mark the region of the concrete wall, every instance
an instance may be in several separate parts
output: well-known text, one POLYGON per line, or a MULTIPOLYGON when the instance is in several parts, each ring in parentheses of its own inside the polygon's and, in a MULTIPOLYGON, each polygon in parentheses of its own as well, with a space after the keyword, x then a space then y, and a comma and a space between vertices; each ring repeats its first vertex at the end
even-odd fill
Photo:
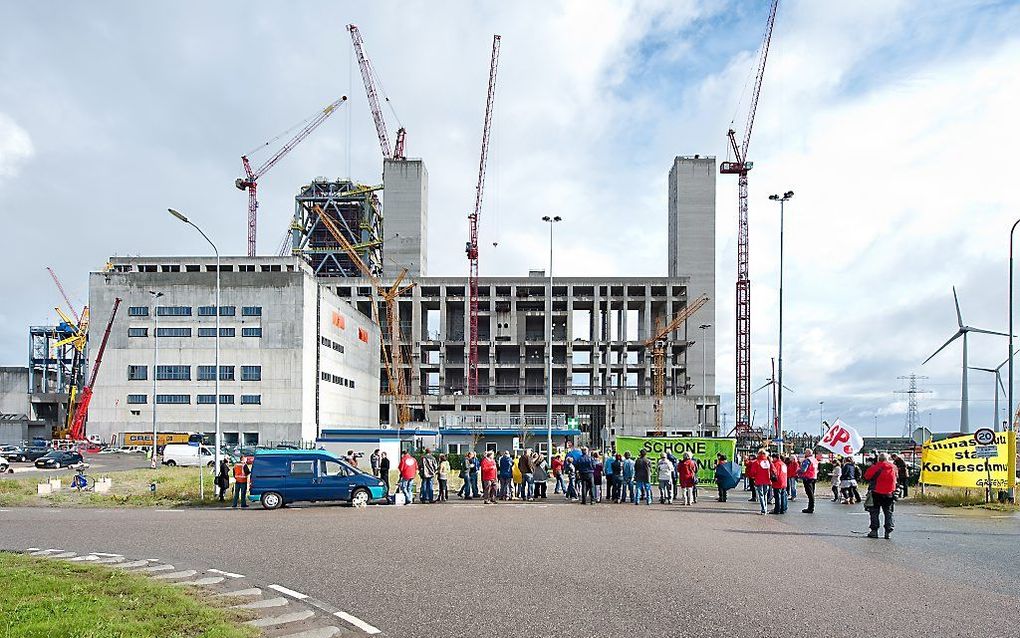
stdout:
POLYGON ((384 275, 394 278, 401 268, 406 267, 412 277, 427 275, 428 178, 428 174, 423 161, 419 159, 389 159, 384 161, 383 187, 384 275))
POLYGON ((714 157, 675 157, 668 180, 668 272, 671 277, 689 277, 688 293, 690 300, 703 293, 710 295, 710 301, 698 314, 697 322, 687 328, 689 339, 699 341, 688 355, 689 364, 700 372, 703 347, 707 349, 705 380, 698 374, 692 374, 693 394, 715 395, 715 370, 716 298, 719 293, 716 287, 716 161, 714 157), (698 325, 707 323, 713 325, 705 333, 704 344, 698 325))
POLYGON ((30 408, 28 390, 28 368, 24 366, 11 366, 7 367, 0 367, 0 414, 30 415, 30 408))
MULTIPOLYGON (((319 429, 375 428, 379 426, 380 375, 379 360, 379 327, 324 287, 319 287, 320 295, 319 330, 322 337, 343 347, 343 353, 330 346, 320 346, 318 385, 319 389, 319 429), (321 372, 331 375, 330 382, 323 379, 321 372), (333 382, 332 375, 340 377, 341 383, 333 382)), ((315 286, 314 279, 309 284, 315 286)))

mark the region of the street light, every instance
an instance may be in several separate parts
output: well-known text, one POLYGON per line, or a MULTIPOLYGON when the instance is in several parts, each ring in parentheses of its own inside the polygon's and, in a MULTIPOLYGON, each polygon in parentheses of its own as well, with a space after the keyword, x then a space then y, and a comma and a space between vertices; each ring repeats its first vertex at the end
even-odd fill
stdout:
POLYGON ((819 401, 819 418, 820 436, 824 436, 824 425, 823 411, 824 401, 819 401))
POLYGON ((157 468, 157 400, 157 376, 158 354, 158 299, 164 296, 162 292, 149 290, 149 294, 153 296, 153 354, 152 379, 153 383, 152 404, 152 423, 153 435, 151 451, 151 461, 150 465, 153 470, 157 468))
MULTIPOLYGON (((216 258, 215 299, 215 342, 214 377, 215 381, 214 390, 215 394, 214 407, 215 432, 214 439, 214 470, 218 472, 220 463, 220 417, 219 413, 220 395, 219 383, 220 379, 219 353, 220 347, 220 255, 217 247, 202 230, 184 215, 172 208, 168 208, 169 213, 181 221, 197 230, 213 249, 216 258)), ((204 500, 204 471, 200 471, 200 498, 204 500)), ((199 451, 199 463, 201 468, 201 446, 200 442, 199 451)))
POLYGON ((553 284, 553 225, 563 220, 560 216, 543 216, 541 220, 549 224, 549 310, 547 314, 547 324, 546 339, 548 351, 547 360, 547 455, 550 464, 553 452, 552 433, 552 403, 553 399, 552 376, 552 360, 553 356, 552 339, 553 284))
POLYGON ((1013 401, 1014 379, 1013 321, 1014 294, 1013 296, 1014 266, 1013 248, 1015 231, 1020 222, 1019 218, 1012 226, 1010 233, 1009 264, 1009 297, 1008 304, 1009 308, 1008 353, 1008 402, 1007 455, 1008 491, 1009 499, 1015 503, 1016 457, 1016 450, 1014 420, 1013 416, 1015 408, 1013 401))
POLYGON ((706 330, 712 326, 706 323, 699 326, 702 332, 703 354, 703 386, 701 426, 699 436, 704 436, 704 427, 708 414, 707 391, 707 349, 706 330))
MULTIPOLYGON (((777 397, 777 438, 782 438, 783 426, 782 398, 783 394, 783 360, 782 356, 783 338, 783 266, 784 244, 784 204, 792 198, 794 194, 792 190, 788 190, 782 196, 775 194, 769 196, 770 200, 779 202, 780 206, 780 266, 779 289, 779 327, 777 397)), ((782 443, 778 444, 782 451, 782 443)))

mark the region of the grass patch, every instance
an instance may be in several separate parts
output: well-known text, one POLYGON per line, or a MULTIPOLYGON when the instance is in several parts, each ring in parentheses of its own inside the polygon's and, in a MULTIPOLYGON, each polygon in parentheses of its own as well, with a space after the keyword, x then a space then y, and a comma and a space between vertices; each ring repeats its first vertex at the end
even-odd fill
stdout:
POLYGON ((199 592, 100 566, 86 565, 4 552, 0 552, 0 576, 5 584, 0 590, 0 638, 39 636, 54 637, 123 638, 173 637, 246 638, 258 635, 258 631, 240 624, 250 616, 200 598, 199 592))
POLYGON ((155 470, 143 469, 118 471, 89 475, 94 478, 109 477, 113 480, 111 491, 107 493, 81 492, 68 488, 71 476, 61 477, 63 487, 59 492, 44 496, 37 495, 37 484, 46 480, 49 476, 44 473, 33 473, 25 478, 7 478, 0 480, 0 507, 27 506, 77 506, 94 507, 115 506, 162 507, 215 505, 220 506, 219 500, 213 498, 215 488, 211 474, 205 474, 205 501, 199 498, 200 491, 199 468, 191 467, 169 467, 163 466, 155 470), (150 491, 150 483, 156 483, 156 492, 150 491))
MULTIPOLYGON (((939 486, 925 486, 925 493, 921 494, 919 487, 912 490, 910 498, 906 502, 911 503, 935 505, 942 507, 968 507, 1001 511, 1020 511, 1018 507, 1011 503, 984 503, 985 493, 983 488, 959 488, 939 486)), ((997 495, 993 492, 993 498, 997 495)))

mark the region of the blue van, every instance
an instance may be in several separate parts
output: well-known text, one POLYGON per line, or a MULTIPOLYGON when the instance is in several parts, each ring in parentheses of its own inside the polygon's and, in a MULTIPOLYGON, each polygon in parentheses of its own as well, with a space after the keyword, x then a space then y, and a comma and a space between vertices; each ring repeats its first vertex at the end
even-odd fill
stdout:
POLYGON ((249 501, 259 501, 265 509, 276 509, 289 502, 304 501, 343 501, 359 506, 386 499, 386 488, 381 480, 350 465, 329 452, 322 450, 285 450, 257 450, 254 457, 249 483, 249 501))

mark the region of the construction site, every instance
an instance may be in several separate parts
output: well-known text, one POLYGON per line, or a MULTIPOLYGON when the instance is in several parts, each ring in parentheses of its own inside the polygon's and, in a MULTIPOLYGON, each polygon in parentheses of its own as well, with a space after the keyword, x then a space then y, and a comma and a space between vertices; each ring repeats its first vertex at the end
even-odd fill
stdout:
POLYGON ((249 409, 235 411, 226 429, 232 442, 313 441, 325 430, 398 429, 430 435, 459 434, 457 446, 478 445, 480 434, 556 432, 577 442, 608 447, 616 436, 737 436, 750 446, 778 435, 778 418, 764 428, 753 429, 750 408, 750 294, 747 221, 748 152, 776 11, 773 1, 759 57, 746 124, 742 135, 730 129, 727 161, 696 153, 679 154, 665 167, 664 221, 668 249, 663 276, 595 278, 547 272, 523 263, 517 277, 480 277, 479 262, 485 258, 478 232, 484 207, 489 142, 498 83, 500 35, 493 36, 481 129, 474 207, 465 220, 464 272, 433 274, 428 270, 429 178, 425 159, 406 157, 408 131, 401 127, 391 136, 380 102, 379 82, 357 25, 347 27, 379 141, 382 183, 316 176, 297 186, 292 220, 274 255, 256 256, 260 179, 337 111, 351 107, 344 96, 322 108, 261 164, 249 153, 241 157, 242 174, 234 185, 247 195, 247 256, 212 262, 206 257, 145 257, 114 259, 90 278, 89 308, 62 311, 58 326, 32 328, 29 365, 23 380, 28 391, 20 438, 49 429, 56 438, 108 437, 155 425, 156 404, 167 405, 167 426, 211 432, 212 417, 202 404, 234 403, 234 394, 194 395, 186 389, 223 377, 211 364, 208 336, 226 337, 244 334, 233 364, 280 372, 257 392, 235 389, 249 409), (732 424, 723 427, 716 385, 716 324, 716 296, 729 293, 716 280, 716 174, 737 175, 736 408, 732 424), (354 312, 362 343, 378 344, 378 359, 352 360, 350 346, 327 336, 326 323, 342 330, 354 312), (325 379, 352 389, 355 377, 359 384, 357 409, 346 409, 339 394, 327 409, 318 381, 325 379), (205 315, 220 316, 244 305, 246 317, 230 329, 199 327, 205 315), (222 274, 238 294, 207 307, 222 274), (299 292, 287 302, 273 296, 283 287, 304 285, 313 280, 316 293, 299 292), (341 372, 323 372, 324 351, 345 353, 341 372), (288 357, 273 359, 262 344, 287 342, 288 357), (131 314, 115 323, 117 305, 123 299, 131 314), (161 350, 174 361, 161 366, 151 353, 161 350), (159 393, 154 381, 166 381, 178 389, 159 393), (170 320, 161 328, 145 323, 158 315, 170 320), (292 321, 301 322, 301 343, 295 342, 292 321), (264 316, 262 306, 276 305, 277 317, 264 316), (109 340, 108 370, 98 373, 109 340), (93 338, 88 338, 90 307, 95 318, 93 338), (371 387, 369 408, 363 395, 366 383, 371 387), (201 319, 190 326, 193 306, 201 319), (150 363, 152 376, 140 376, 150 363))

